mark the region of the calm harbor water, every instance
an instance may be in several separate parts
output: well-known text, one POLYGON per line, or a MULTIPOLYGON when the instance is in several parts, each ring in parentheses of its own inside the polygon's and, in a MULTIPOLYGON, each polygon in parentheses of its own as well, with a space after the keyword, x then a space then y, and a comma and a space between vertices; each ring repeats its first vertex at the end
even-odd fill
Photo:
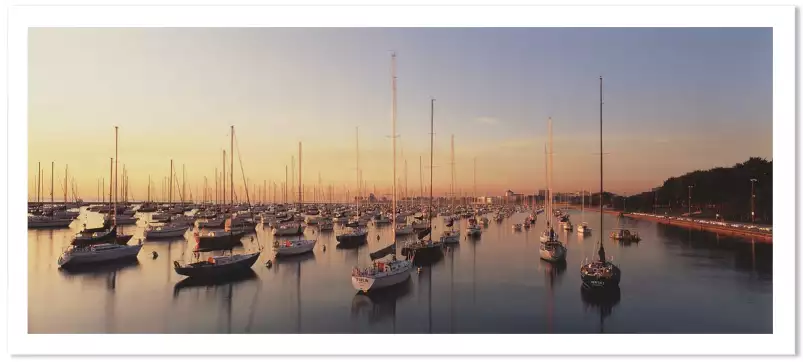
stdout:
MULTIPOLYGON (((772 245, 639 220, 618 220, 614 214, 603 216, 607 231, 622 223, 640 232, 642 242, 623 245, 604 237, 607 252, 623 270, 619 295, 599 300, 582 293, 579 268, 584 259, 594 257, 599 236, 599 213, 587 212, 584 217, 594 231, 586 237, 560 231, 569 251, 565 267, 554 267, 538 258, 539 236, 544 227, 543 213, 530 231, 513 231, 512 224, 522 222, 527 214, 517 214, 498 224, 492 220, 477 240, 462 238, 459 246, 444 252, 443 259, 412 274, 410 280, 390 290, 360 295, 351 287, 350 274, 353 265, 369 265, 369 253, 387 245, 391 239, 391 226, 369 227, 369 243, 357 249, 339 249, 334 236, 340 231, 319 233, 314 227, 307 227, 306 237, 319 239, 312 255, 276 261, 271 269, 264 262, 273 259, 271 230, 267 227, 245 237, 240 252, 257 249, 257 242, 266 247, 250 275, 215 285, 191 285, 173 271, 173 260, 191 261, 195 244, 188 231, 187 238, 170 241, 145 241, 137 262, 83 271, 67 272, 59 269, 55 261, 88 216, 90 226, 101 224, 100 215, 84 211, 70 229, 28 231, 28 320, 30 333, 599 333, 772 333, 772 245)), ((133 244, 143 235, 144 221, 137 226, 120 227, 124 233, 134 233, 133 244)), ((569 211, 575 224, 581 221, 580 211, 569 211)), ((435 221, 435 236, 443 229, 440 218, 435 221)))

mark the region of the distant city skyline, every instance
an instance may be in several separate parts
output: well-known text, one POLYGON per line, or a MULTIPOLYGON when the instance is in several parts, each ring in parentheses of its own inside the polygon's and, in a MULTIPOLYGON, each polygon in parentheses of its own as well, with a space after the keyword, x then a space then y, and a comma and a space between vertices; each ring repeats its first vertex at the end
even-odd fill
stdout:
POLYGON ((434 191, 437 197, 449 191, 450 136, 455 135, 456 191, 473 195, 473 159, 477 160, 477 195, 500 195, 509 189, 530 195, 545 187, 544 156, 548 116, 554 120, 554 191, 599 191, 599 76, 604 77, 605 190, 619 194, 649 191, 669 177, 719 166, 727 167, 752 157, 772 158, 772 28, 31 28, 29 32, 28 195, 34 198, 37 161, 42 163, 44 193, 49 201, 50 161, 56 162, 54 199, 62 199, 64 166, 68 165, 83 200, 95 199, 98 179, 105 178, 108 193, 109 158, 114 156, 114 126, 120 126, 118 175, 126 165, 134 198, 144 200, 149 175, 157 197, 172 158, 179 178, 184 164, 193 197, 206 178, 214 190, 214 171, 222 168, 222 149, 229 153, 229 128, 236 126, 235 187, 243 187, 242 169, 250 184, 283 183, 293 156, 298 164, 298 141, 303 143, 303 179, 308 188, 318 185, 319 172, 323 186, 333 185, 337 193, 357 188, 355 130, 359 126, 360 164, 367 191, 391 187, 391 51, 396 52, 398 61, 397 176, 403 185, 406 159, 410 194, 420 194, 419 156, 423 167, 424 188, 429 186, 430 97, 435 97, 434 191))

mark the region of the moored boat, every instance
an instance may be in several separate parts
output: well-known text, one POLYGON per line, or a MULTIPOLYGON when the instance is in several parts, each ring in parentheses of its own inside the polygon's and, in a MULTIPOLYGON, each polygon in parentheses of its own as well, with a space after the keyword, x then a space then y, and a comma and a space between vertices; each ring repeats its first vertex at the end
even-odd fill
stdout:
POLYGON ((186 225, 168 224, 158 226, 148 225, 144 231, 144 235, 146 239, 152 239, 175 238, 182 237, 190 227, 186 225))
POLYGON ((273 244, 274 250, 277 256, 283 256, 296 255, 306 253, 312 251, 318 240, 277 240, 273 244))
POLYGON ((398 284, 408 279, 413 268, 413 264, 412 260, 397 260, 394 254, 387 260, 375 260, 370 267, 363 269, 354 268, 352 272, 352 284, 354 288, 360 291, 366 292, 373 290, 384 288, 398 284))
POLYGON ((67 227, 75 220, 71 219, 60 218, 48 216, 28 216, 28 227, 33 229, 38 228, 60 228, 67 227))
POLYGON ((210 256, 207 260, 187 264, 183 264, 178 261, 174 261, 174 269, 178 274, 190 277, 198 278, 215 277, 240 273, 247 272, 259 257, 260 252, 248 254, 238 254, 226 256, 210 256))
POLYGON ((58 265, 63 268, 69 267, 75 265, 108 262, 132 258, 136 258, 142 247, 141 241, 138 245, 122 245, 114 243, 107 243, 84 246, 73 246, 67 249, 58 259, 58 265))
POLYGON ((341 234, 336 236, 336 239, 339 244, 348 245, 352 245, 361 244, 367 242, 367 230, 363 228, 353 228, 341 234))

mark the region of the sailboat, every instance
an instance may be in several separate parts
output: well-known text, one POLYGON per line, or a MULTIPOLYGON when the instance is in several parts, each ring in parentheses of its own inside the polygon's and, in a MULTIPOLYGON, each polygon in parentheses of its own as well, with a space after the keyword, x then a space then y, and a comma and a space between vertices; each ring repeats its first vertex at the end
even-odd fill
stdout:
MULTIPOLYGON (((337 236, 336 237, 337 242, 345 246, 360 245, 367 242, 367 230, 363 227, 367 224, 360 224, 364 221, 360 216, 360 194, 355 198, 356 202, 356 214, 355 219, 347 224, 348 230, 337 236)), ((358 185, 357 190, 361 189, 360 185, 361 181, 359 176, 360 172, 359 165, 359 147, 358 128, 355 133, 357 145, 356 161, 357 169, 357 181, 358 185)))
MULTIPOLYGON (((410 274, 413 268, 413 261, 414 255, 408 260, 403 260, 397 259, 395 251, 389 258, 374 260, 370 267, 362 269, 354 267, 351 277, 353 287, 362 292, 396 285, 409 279, 410 274)), ((392 211, 393 228, 396 229, 397 196, 396 193, 396 79, 395 66, 395 53, 392 56, 392 87, 393 91, 392 114, 392 129, 393 159, 393 188, 392 211)), ((392 239, 394 246, 396 243, 395 233, 392 239)))
MULTIPOLYGON (((453 228, 453 220, 448 225, 451 229, 444 230, 441 236, 441 242, 444 244, 454 244, 459 243, 460 239, 460 230, 453 228)), ((454 170, 454 135, 452 135, 451 140, 451 189, 452 207, 452 211, 454 211, 454 187, 455 181, 454 170)))
POLYGON ((577 230, 578 234, 584 235, 588 235, 591 233, 591 229, 588 225, 584 220, 584 209, 585 191, 581 191, 581 215, 582 221, 580 225, 578 226, 577 230))
POLYGON ((435 98, 431 99, 431 143, 430 166, 430 186, 429 207, 427 211, 427 216, 429 228, 419 233, 417 240, 408 241, 402 249, 402 253, 409 256, 416 255, 419 261, 432 261, 442 257, 443 247, 443 243, 441 239, 433 240, 431 234, 434 211, 432 204, 433 200, 433 191, 432 189, 433 181, 434 139, 434 106, 435 98), (428 235, 429 239, 425 239, 428 235))
MULTIPOLYGON (((223 229, 208 229, 204 228, 195 231, 193 235, 196 241, 198 249, 230 249, 241 243, 241 238, 246 234, 247 230, 243 228, 237 228, 233 227, 234 193, 233 158, 234 138, 234 127, 232 124, 231 129, 230 164, 230 199, 231 205, 229 205, 232 210, 232 217, 226 220, 223 229)), ((225 204, 225 154, 224 152, 223 166, 224 164, 223 177, 223 204, 225 204)), ((258 257, 259 252, 255 253, 258 257)))
MULTIPOLYGON (((117 261, 123 259, 136 258, 142 247, 141 239, 137 245, 126 245, 131 236, 129 235, 117 235, 116 228, 116 221, 114 223, 107 233, 103 236, 103 242, 98 244, 97 240, 89 239, 85 245, 80 241, 76 244, 77 237, 72 246, 65 250, 58 260, 59 267, 66 268, 70 266, 82 264, 117 261)), ((117 135, 118 127, 115 125, 115 164, 117 159, 117 135)), ((113 220, 116 220, 116 213, 117 207, 116 203, 117 195, 115 190, 113 212, 114 217, 113 220)), ((117 175, 115 171, 114 183, 116 186, 117 180, 117 175)))
POLYGON ((539 249, 539 254, 541 259, 552 262, 564 262, 566 258, 567 249, 559 240, 553 228, 552 223, 554 213, 552 209, 553 196, 552 191, 552 121, 550 116, 548 123, 549 127, 549 148, 548 185, 547 189, 548 197, 548 201, 547 228, 541 238, 541 243, 539 249))
POLYGON ((584 287, 591 289, 618 288, 619 283, 621 276, 621 269, 606 258, 603 242, 603 218, 604 214, 603 209, 603 170, 602 117, 602 77, 600 77, 600 199, 600 234, 598 254, 599 259, 582 265, 580 270, 582 282, 584 287))

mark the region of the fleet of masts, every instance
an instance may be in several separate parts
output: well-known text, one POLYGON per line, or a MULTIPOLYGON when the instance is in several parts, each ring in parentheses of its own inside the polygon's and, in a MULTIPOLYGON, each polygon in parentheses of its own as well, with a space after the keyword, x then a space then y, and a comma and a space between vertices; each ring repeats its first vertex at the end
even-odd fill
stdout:
MULTIPOLYGON (((291 155, 290 170, 285 164, 285 183, 273 182, 251 183, 246 174, 241 155, 238 150, 240 192, 236 192, 234 155, 236 147, 235 127, 231 125, 229 150, 223 149, 220 174, 214 167, 214 191, 207 176, 203 176, 202 191, 187 185, 187 169, 182 163, 180 181, 172 158, 168 174, 163 181, 161 197, 157 202, 152 196, 150 174, 148 178, 144 202, 137 203, 130 190, 129 168, 122 164, 122 173, 118 176, 120 165, 117 146, 118 127, 115 127, 115 154, 110 160, 109 195, 105 195, 105 177, 98 180, 99 204, 89 205, 78 197, 76 183, 69 176, 69 168, 65 164, 62 213, 56 214, 54 192, 55 162, 51 163, 50 208, 43 207, 41 163, 36 176, 36 200, 30 210, 29 227, 66 227, 78 216, 78 212, 66 212, 79 208, 84 212, 108 213, 103 228, 85 228, 75 238, 72 249, 66 250, 59 260, 60 266, 136 256, 143 241, 134 246, 127 245, 131 236, 116 233, 118 224, 143 222, 146 226, 145 238, 188 237, 190 229, 197 244, 223 242, 231 252, 231 244, 240 244, 242 236, 254 232, 259 225, 274 228, 276 256, 312 252, 316 241, 303 239, 305 227, 302 223, 327 231, 326 227, 341 221, 353 229, 337 236, 343 246, 355 240, 365 240, 367 230, 363 228, 372 220, 378 227, 387 215, 394 231, 389 250, 393 257, 388 260, 378 258, 367 268, 354 267, 352 285, 362 291, 390 286, 407 279, 416 258, 425 258, 419 252, 443 248, 448 244, 460 242, 460 230, 452 224, 468 217, 470 226, 479 230, 478 224, 487 224, 487 218, 481 216, 495 210, 497 221, 519 211, 531 211, 526 223, 527 229, 539 212, 534 201, 529 205, 491 206, 477 202, 477 158, 473 157, 473 185, 471 197, 458 198, 455 155, 455 135, 450 136, 450 180, 447 203, 433 206, 434 128, 434 97, 430 102, 430 185, 425 189, 423 157, 419 155, 419 202, 409 192, 407 160, 402 149, 404 180, 397 179, 396 56, 391 56, 391 132, 392 160, 390 200, 377 200, 376 189, 370 198, 365 197, 366 185, 360 163, 359 127, 355 128, 355 184, 353 190, 344 186, 344 192, 338 197, 334 183, 324 186, 320 172, 316 184, 310 187, 304 183, 302 143, 298 142, 297 160, 291 155), (432 236, 432 221, 436 214, 444 217, 448 229, 437 239, 432 236), (413 230, 421 232, 401 248, 396 248, 397 236, 404 237, 413 230), (398 251, 413 250, 405 259, 398 259, 398 251), (68 180, 72 181, 72 205, 68 197, 68 180), (281 241, 284 235, 300 238, 281 241), (426 230, 416 229, 422 224, 426 230)), ((555 209, 552 184, 553 164, 552 119, 548 118, 549 143, 545 150, 546 197, 544 201, 546 231, 541 240, 541 258, 554 263, 566 262, 566 250, 554 231, 556 217, 568 223, 568 216, 555 209)), ((192 278, 232 273, 250 268, 263 250, 258 240, 258 250, 250 253, 211 257, 207 260, 191 263, 175 261, 176 272, 192 278)), ((618 284, 620 270, 607 259, 600 239, 599 260, 582 266, 583 284, 592 289, 618 284)), ((600 154, 602 149, 602 81, 600 77, 600 154)), ((600 178, 602 171, 602 160, 600 155, 600 178)))

